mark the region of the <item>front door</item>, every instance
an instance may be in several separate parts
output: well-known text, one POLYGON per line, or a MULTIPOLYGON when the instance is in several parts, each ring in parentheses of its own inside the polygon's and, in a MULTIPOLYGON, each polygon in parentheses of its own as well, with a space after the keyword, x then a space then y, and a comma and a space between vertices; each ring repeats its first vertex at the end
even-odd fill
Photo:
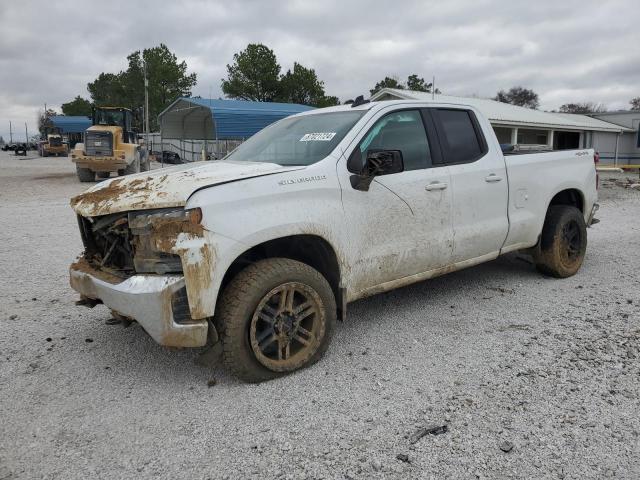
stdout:
POLYGON ((427 134, 420 109, 410 109, 389 113, 379 118, 360 141, 353 154, 366 158, 367 152, 379 150, 399 150, 402 154, 404 172, 377 176, 366 192, 351 188, 345 157, 337 166, 342 189, 346 226, 349 230, 351 257, 356 260, 348 273, 349 285, 357 292, 383 283, 446 266, 451 262, 453 245, 451 217, 452 193, 448 166, 433 167, 431 146, 434 142, 427 134))

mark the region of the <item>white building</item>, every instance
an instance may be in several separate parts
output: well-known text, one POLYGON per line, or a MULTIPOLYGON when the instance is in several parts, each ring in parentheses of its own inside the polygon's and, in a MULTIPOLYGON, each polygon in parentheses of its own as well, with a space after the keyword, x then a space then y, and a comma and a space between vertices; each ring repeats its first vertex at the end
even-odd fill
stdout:
POLYGON ((599 151, 602 159, 608 163, 615 163, 621 165, 640 165, 640 111, 617 111, 594 114, 591 115, 598 119, 622 126, 627 129, 617 138, 617 143, 602 144, 599 151))
POLYGON ((503 144, 511 144, 523 149, 534 148, 562 149, 593 148, 599 152, 601 148, 607 152, 606 160, 608 164, 615 162, 615 145, 622 135, 635 132, 626 126, 583 115, 553 113, 516 106, 487 99, 468 97, 457 97, 407 90, 386 88, 379 91, 371 97, 371 101, 378 101, 402 99, 442 103, 462 101, 479 109, 489 120, 493 127, 499 142, 503 144), (609 155, 611 145, 614 146, 614 156, 609 155))

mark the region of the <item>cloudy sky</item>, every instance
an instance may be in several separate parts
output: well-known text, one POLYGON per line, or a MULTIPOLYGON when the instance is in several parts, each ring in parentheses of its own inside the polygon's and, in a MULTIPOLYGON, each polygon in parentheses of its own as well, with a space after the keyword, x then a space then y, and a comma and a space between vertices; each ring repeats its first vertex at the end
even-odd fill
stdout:
POLYGON ((344 100, 367 92, 383 76, 396 76, 404 80, 412 72, 429 79, 435 74, 437 86, 446 94, 493 96, 497 90, 519 85, 534 89, 540 96, 542 109, 553 109, 566 102, 587 101, 602 102, 612 109, 627 108, 629 99, 640 95, 640 3, 636 0, 590 0, 520 1, 516 0, 382 1, 315 0, 293 1, 209 1, 199 0, 162 1, 52 1, 0 1, 0 135, 8 140, 9 120, 13 120, 18 139, 24 136, 24 122, 35 132, 37 112, 46 104, 55 108, 79 94, 88 97, 85 85, 103 71, 116 72, 125 68, 127 53, 164 42, 199 76, 193 95, 221 97, 220 82, 233 55, 251 42, 262 42, 274 50, 284 71, 296 61, 315 70, 329 93, 344 100))

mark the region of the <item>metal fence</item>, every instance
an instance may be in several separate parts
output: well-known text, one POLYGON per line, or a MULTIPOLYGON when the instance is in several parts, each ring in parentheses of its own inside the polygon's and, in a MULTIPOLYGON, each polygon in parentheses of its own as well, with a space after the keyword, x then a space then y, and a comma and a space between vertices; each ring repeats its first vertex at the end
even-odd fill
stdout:
POLYGON ((190 162, 204 160, 213 160, 222 158, 242 143, 242 140, 209 140, 205 141, 201 140, 191 140, 165 139, 158 133, 149 134, 148 143, 148 151, 155 152, 169 151, 178 154, 183 161, 190 162))

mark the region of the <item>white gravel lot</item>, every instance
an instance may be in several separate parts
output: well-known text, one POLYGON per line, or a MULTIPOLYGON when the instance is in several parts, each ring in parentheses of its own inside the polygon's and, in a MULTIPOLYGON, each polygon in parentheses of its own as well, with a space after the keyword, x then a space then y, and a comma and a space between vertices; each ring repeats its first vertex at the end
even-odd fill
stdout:
POLYGON ((260 385, 244 385, 220 370, 195 365, 196 350, 171 351, 158 346, 137 326, 106 325, 110 313, 103 305, 91 310, 73 305, 77 297, 68 285, 67 267, 82 248, 69 198, 83 190, 69 158, 22 159, 0 152, 0 479, 35 478, 192 478, 379 479, 432 478, 640 478, 640 192, 613 186, 602 188, 600 223, 590 230, 588 254, 580 274, 564 281, 541 277, 525 259, 514 255, 477 267, 351 304, 348 321, 339 325, 326 357, 311 369, 260 385), (446 434, 425 436, 412 445, 409 437, 422 426, 448 425, 446 434))

